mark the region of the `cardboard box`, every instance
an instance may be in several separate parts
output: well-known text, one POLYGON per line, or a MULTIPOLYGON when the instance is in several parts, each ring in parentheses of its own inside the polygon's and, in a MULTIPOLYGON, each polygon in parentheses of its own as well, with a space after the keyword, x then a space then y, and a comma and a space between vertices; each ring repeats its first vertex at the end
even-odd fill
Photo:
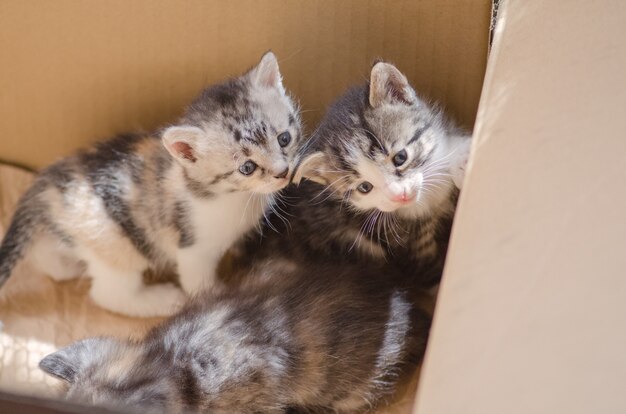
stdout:
POLYGON ((557 1, 529 0, 505 2, 498 24, 480 104, 469 171, 460 200, 417 399, 416 414, 626 413, 626 352, 626 253, 626 138, 625 36, 626 4, 621 1, 590 2, 585 0, 557 1))
MULTIPOLYGON (((438 102, 469 131, 473 126, 487 59, 491 6, 491 0, 405 0, 373 1, 351 0, 240 0, 224 1, 127 0, 91 1, 59 0, 54 2, 6 0, 0 3, 0 161, 38 169, 78 148, 121 132, 155 128, 175 119, 202 87, 245 71, 269 48, 278 55, 286 86, 301 101, 308 130, 312 131, 328 104, 349 86, 366 81, 373 59, 380 57, 394 63, 405 73, 421 95, 438 102)), ((414 393, 408 391, 404 407, 393 412, 410 412, 414 393)), ((42 332, 49 333, 54 329, 51 321, 42 332)), ((5 176, 11 181, 14 173, 10 171, 5 176)))
POLYGON ((473 125, 486 63, 490 10, 490 0, 452 0, 433 2, 426 0, 360 1, 331 1, 235 0, 231 1, 119 0, 96 2, 61 0, 53 2, 12 0, 0 3, 0 160, 36 168, 42 167, 77 148, 118 133, 140 128, 151 129, 175 119, 202 87, 240 73, 257 62, 263 52, 271 49, 278 55, 287 88, 301 101, 308 127, 312 130, 330 102, 348 86, 366 80, 371 63, 377 56, 396 63, 422 94, 441 103, 467 128, 473 125))

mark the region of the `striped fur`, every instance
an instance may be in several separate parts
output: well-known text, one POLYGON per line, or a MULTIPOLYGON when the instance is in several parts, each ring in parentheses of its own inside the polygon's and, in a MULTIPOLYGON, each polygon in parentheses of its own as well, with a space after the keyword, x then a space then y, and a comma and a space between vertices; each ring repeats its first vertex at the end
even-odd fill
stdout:
POLYGON ((428 328, 428 316, 411 304, 412 290, 400 279, 371 267, 349 266, 331 266, 317 262, 296 262, 276 254, 272 260, 257 264, 238 287, 224 292, 205 292, 174 317, 157 327, 140 342, 123 342, 106 338, 86 339, 48 356, 39 365, 46 372, 66 381, 68 385, 67 399, 84 403, 156 413, 251 413, 320 412, 354 413, 363 412, 379 406, 392 391, 399 380, 414 367, 423 354, 428 328))
POLYGON ((395 267, 416 278, 416 282, 424 286, 434 286, 441 276, 456 202, 469 149, 469 137, 447 120, 441 112, 429 106, 416 95, 404 76, 392 65, 380 62, 373 67, 370 84, 350 89, 332 106, 311 138, 302 148, 300 166, 294 175, 294 181, 298 182, 302 176, 310 179, 281 193, 285 202, 275 209, 284 217, 272 216, 267 225, 276 229, 280 236, 269 234, 265 242, 267 249, 257 249, 258 241, 250 242, 245 254, 258 256, 275 250, 290 250, 293 254, 312 255, 326 254, 329 260, 362 260, 366 258, 395 267), (359 186, 366 182, 370 184, 369 192, 359 192, 359 186))
POLYGON ((283 172, 290 169, 302 133, 297 108, 283 88, 275 56, 269 51, 255 67, 243 75, 205 89, 177 123, 152 134, 123 135, 102 143, 58 162, 40 173, 32 187, 22 198, 0 248, 0 284, 4 283, 17 263, 25 256, 42 271, 58 279, 78 276, 85 268, 93 280, 91 294, 93 301, 110 310, 136 316, 168 315, 179 308, 187 295, 172 284, 143 286, 142 275, 147 270, 178 272, 181 286, 186 293, 193 293, 212 283, 216 265, 223 252, 236 240, 258 224, 274 192, 288 184, 283 172), (244 174, 241 169, 246 162, 254 162, 257 167, 251 174, 244 174), (292 139, 288 146, 279 144, 278 135, 288 133, 292 139))

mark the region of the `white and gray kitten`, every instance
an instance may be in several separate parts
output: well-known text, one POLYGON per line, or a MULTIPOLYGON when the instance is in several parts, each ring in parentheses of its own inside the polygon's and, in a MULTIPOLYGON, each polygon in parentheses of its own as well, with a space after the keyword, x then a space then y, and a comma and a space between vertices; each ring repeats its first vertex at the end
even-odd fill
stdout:
POLYGON ((326 254, 329 259, 369 259, 397 267, 416 278, 416 282, 425 287, 434 286, 441 276, 455 207, 470 147, 470 137, 446 119, 443 114, 420 99, 401 72, 390 63, 378 62, 373 66, 369 84, 349 89, 329 110, 310 140, 302 149, 302 162, 295 172, 294 181, 298 183, 303 176, 317 182, 305 181, 284 191, 285 202, 276 209, 278 213, 269 220, 268 225, 276 229, 280 235, 269 234, 264 242, 271 246, 256 253, 254 246, 248 246, 248 255, 266 251, 289 249, 315 255, 326 254))
POLYGON ((142 276, 147 269, 177 271, 184 292, 192 293, 213 282, 216 264, 223 253, 235 240, 258 224, 274 193, 286 186, 301 131, 298 109, 284 90, 276 57, 269 51, 255 67, 243 75, 204 90, 177 123, 155 134, 120 136, 60 161, 43 171, 22 198, 0 248, 0 284, 5 282, 18 262, 26 255, 42 271, 58 280, 76 277, 85 271, 92 279, 91 296, 98 305, 113 311, 136 316, 169 315, 178 309, 187 295, 172 284, 144 286, 142 276))
POLYGON ((65 381, 68 386, 67 399, 80 403, 151 413, 273 413, 316 412, 355 413, 369 411, 382 403, 405 373, 410 373, 423 355, 429 324, 427 315, 412 304, 413 289, 402 278, 398 279, 371 266, 344 265, 338 266, 312 262, 294 262, 277 256, 271 260, 257 265, 236 288, 201 293, 177 315, 155 328, 142 341, 134 342, 105 338, 86 339, 53 353, 42 360, 39 365, 44 371, 65 381))

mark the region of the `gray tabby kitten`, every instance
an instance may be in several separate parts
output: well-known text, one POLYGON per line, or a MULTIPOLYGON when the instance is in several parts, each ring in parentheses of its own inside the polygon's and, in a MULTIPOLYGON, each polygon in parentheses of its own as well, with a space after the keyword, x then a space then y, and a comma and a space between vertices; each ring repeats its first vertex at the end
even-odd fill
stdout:
POLYGON ((316 262, 303 263, 275 257, 269 261, 258 265, 234 288, 202 293, 175 316, 154 329, 140 342, 122 341, 110 338, 92 338, 75 343, 44 358, 39 364, 42 370, 67 382, 67 398, 75 402, 154 413, 204 412, 209 413, 243 413, 323 412, 350 413, 368 411, 381 403, 401 377, 415 367, 424 350, 428 327, 428 316, 411 304, 412 289, 403 286, 403 280, 370 267, 346 266, 330 266, 316 262))
POLYGON ((254 242, 245 245, 244 256, 257 256, 278 250, 289 250, 294 254, 326 254, 329 260, 361 260, 368 259, 394 267, 415 278, 415 282, 424 287, 431 287, 439 281, 442 271, 456 203, 470 147, 470 138, 445 118, 441 111, 432 108, 417 96, 404 75, 391 64, 380 62, 373 65, 369 84, 350 89, 331 107, 308 143, 303 146, 301 163, 293 177, 296 183, 304 176, 322 185, 307 180, 297 187, 293 186, 284 191, 284 202, 276 208, 277 213, 266 224, 277 231, 280 236, 269 234, 264 242, 269 248, 258 249, 254 242))
POLYGON ((298 110, 283 88, 277 61, 273 53, 267 52, 256 67, 241 76, 205 89, 177 123, 157 133, 121 136, 62 160, 43 171, 22 198, 0 248, 0 284, 4 283, 19 260, 26 255, 42 271, 59 280, 78 276, 85 270, 92 279, 91 296, 96 303, 109 310, 135 316, 169 315, 177 310, 187 296, 172 284, 144 286, 142 276, 145 270, 177 271, 184 292, 192 293, 213 282, 215 267, 222 254, 232 243, 258 224, 272 198, 271 194, 286 186, 301 129, 298 110))

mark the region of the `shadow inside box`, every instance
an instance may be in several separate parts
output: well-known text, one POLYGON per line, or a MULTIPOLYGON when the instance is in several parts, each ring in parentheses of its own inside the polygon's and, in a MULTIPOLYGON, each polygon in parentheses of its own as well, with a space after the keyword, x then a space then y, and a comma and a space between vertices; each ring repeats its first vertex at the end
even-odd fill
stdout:
POLYGON ((122 413, 119 411, 113 411, 108 409, 78 405, 55 399, 49 399, 12 394, 0 392, 0 412, 5 413, 38 414, 69 414, 74 413, 107 414, 122 413))

